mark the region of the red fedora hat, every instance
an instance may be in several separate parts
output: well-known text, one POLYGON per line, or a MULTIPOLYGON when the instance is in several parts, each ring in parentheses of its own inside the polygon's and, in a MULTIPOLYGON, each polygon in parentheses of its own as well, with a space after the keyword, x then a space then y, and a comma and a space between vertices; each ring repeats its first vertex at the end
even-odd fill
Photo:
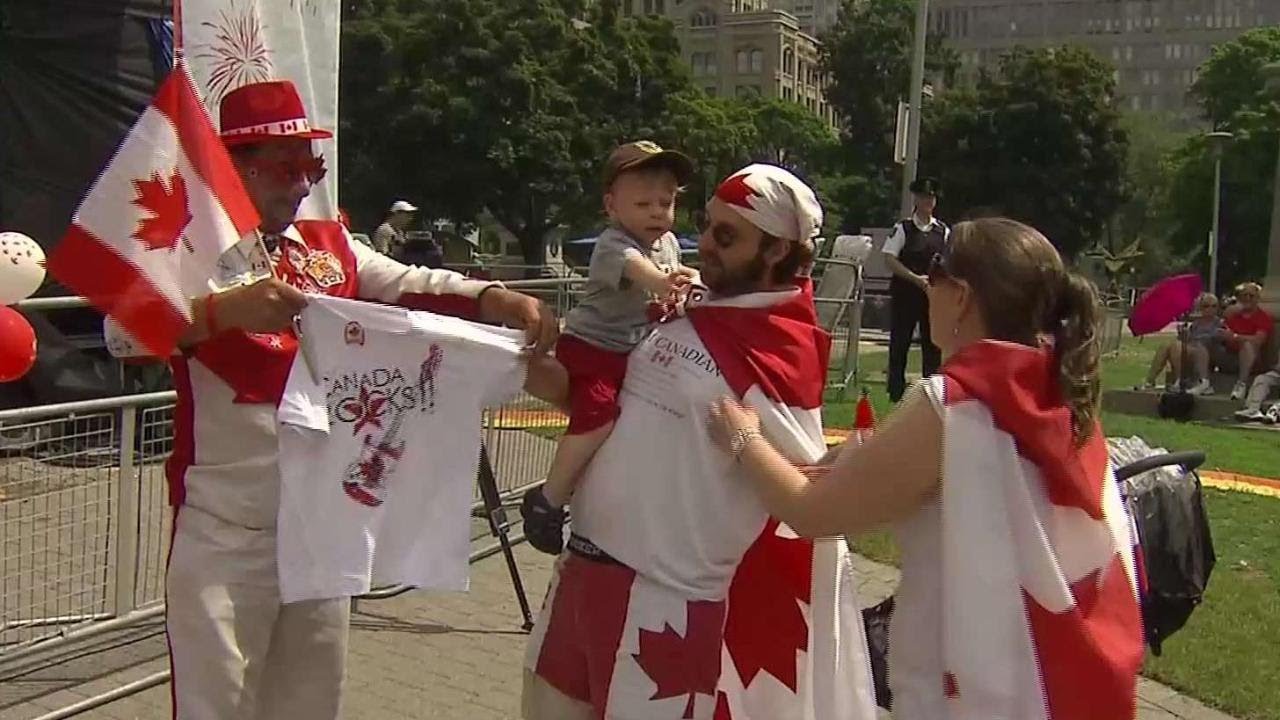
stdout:
POLYGON ((245 85, 230 92, 222 99, 220 107, 220 124, 222 141, 229 146, 241 145, 282 138, 323 139, 334 137, 330 131, 311 127, 300 97, 293 83, 287 80, 278 80, 245 85))

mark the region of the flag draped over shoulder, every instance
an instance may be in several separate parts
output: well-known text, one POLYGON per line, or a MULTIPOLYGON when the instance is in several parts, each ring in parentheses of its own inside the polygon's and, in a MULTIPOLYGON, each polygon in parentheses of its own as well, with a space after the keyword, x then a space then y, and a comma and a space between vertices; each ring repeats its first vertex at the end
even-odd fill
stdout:
POLYGON ((1131 526, 1110 467, 1101 428, 1096 426, 1082 446, 1076 443, 1070 412, 1061 402, 1051 350, 985 340, 962 349, 942 367, 943 422, 942 559, 942 676, 936 680, 945 693, 946 718, 1131 719, 1136 708, 1136 678, 1143 654, 1142 628, 1137 599, 1131 526))
POLYGON ((179 61, 76 210, 72 224, 49 260, 49 271, 64 284, 84 296, 159 357, 168 356, 191 321, 190 298, 207 293, 219 257, 258 225, 259 217, 194 90, 187 68, 179 61))
MULTIPOLYGON (((772 519, 743 559, 730 586, 715 720, 871 720, 876 717, 870 670, 850 559, 843 539, 810 540, 797 537, 789 528, 772 519)), ((766 432, 784 456, 799 464, 814 462, 825 451, 820 412, 831 338, 818 325, 811 294, 803 288, 786 301, 761 307, 726 306, 712 302, 691 308, 686 314, 734 393, 759 411, 766 432)))

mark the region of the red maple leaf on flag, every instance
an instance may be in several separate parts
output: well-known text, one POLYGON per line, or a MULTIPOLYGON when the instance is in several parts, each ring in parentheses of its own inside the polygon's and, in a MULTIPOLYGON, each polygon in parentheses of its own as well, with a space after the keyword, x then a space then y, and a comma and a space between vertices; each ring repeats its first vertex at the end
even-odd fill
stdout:
POLYGON ((771 518, 761 535, 744 556, 738 567, 729 590, 728 603, 729 610, 724 633, 725 645, 746 689, 760 671, 768 672, 793 691, 797 690, 797 651, 807 651, 809 630, 801 603, 809 604, 812 581, 813 544, 811 540, 800 538, 785 538, 777 535, 778 521, 771 518))
POLYGON ((650 700, 684 696, 688 698, 682 718, 692 718, 697 694, 714 695, 719 677, 720 632, 725 605, 721 602, 705 601, 689 601, 687 605, 687 631, 684 638, 666 623, 661 633, 641 628, 639 632, 639 653, 633 655, 636 661, 658 687, 650 700))
POLYGON ((141 218, 133 236, 144 244, 148 250, 173 249, 192 218, 189 208, 186 184, 182 175, 175 169, 170 175, 167 184, 158 172, 153 172, 149 180, 135 179, 133 183, 137 196, 132 203, 151 213, 151 217, 141 218))
POLYGON ((730 708, 727 694, 723 691, 717 692, 717 700, 713 716, 713 720, 733 720, 730 708))
POLYGON ((751 210, 755 209, 749 200, 759 194, 747 183, 748 173, 742 173, 725 180, 717 189, 714 195, 726 203, 751 210))

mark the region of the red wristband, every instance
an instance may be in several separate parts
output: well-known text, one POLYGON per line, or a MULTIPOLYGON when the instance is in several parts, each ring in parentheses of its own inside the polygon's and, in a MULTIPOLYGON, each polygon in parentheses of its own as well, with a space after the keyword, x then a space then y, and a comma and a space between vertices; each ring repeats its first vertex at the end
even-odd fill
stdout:
POLYGON ((215 337, 220 331, 216 319, 214 304, 214 299, 217 293, 211 293, 204 298, 204 308, 205 322, 209 337, 215 337))

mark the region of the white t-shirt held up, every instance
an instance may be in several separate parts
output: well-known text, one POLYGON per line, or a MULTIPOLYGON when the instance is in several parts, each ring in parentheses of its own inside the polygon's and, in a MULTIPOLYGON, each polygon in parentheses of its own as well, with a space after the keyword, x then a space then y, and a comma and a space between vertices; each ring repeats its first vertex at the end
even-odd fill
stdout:
POLYGON ((467 588, 472 492, 478 468, 482 408, 509 400, 523 386, 522 334, 444 316, 330 297, 312 296, 301 315, 301 342, 278 413, 280 450, 281 500, 278 521, 278 563, 282 602, 360 595, 375 585, 398 583, 427 588, 460 590, 467 588))

